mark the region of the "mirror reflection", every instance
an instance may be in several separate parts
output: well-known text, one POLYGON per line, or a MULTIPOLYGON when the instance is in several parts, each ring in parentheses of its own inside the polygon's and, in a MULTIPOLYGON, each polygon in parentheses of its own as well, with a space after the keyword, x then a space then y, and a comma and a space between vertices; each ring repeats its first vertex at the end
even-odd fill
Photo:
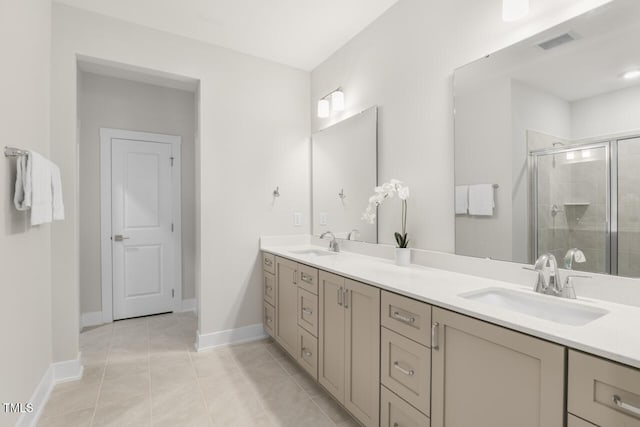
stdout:
POLYGON ((551 252, 558 260, 561 267, 640 278, 640 122, 640 1, 617 0, 602 7, 459 69, 455 73, 455 115, 456 253, 532 264, 542 254, 551 252))
POLYGON ((329 230, 338 238, 377 243, 377 221, 371 224, 361 220, 362 213, 374 188, 377 184, 377 108, 373 107, 312 135, 312 193, 313 235, 319 235, 329 230))

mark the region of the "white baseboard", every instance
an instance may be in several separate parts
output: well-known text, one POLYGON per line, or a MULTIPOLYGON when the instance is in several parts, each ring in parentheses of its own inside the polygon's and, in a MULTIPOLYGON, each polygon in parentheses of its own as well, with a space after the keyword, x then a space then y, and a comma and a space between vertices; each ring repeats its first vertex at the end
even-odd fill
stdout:
POLYGON ((33 406, 34 410, 30 413, 24 413, 18 420, 16 427, 35 427, 41 415, 55 384, 82 379, 83 367, 81 363, 81 354, 79 353, 76 359, 72 360, 54 363, 50 364, 29 401, 33 406))
POLYGON ((89 312, 81 314, 80 325, 81 329, 87 327, 100 325, 104 323, 103 318, 103 314, 101 310, 96 312, 89 312))
POLYGON ((262 324, 255 324, 248 326, 227 330, 206 334, 197 333, 197 339, 195 345, 197 351, 228 345, 253 341, 265 338, 268 336, 265 332, 262 324))
POLYGON ((196 313, 197 315, 197 300, 194 298, 190 299, 183 299, 182 302, 182 312, 187 312, 191 311, 196 313))

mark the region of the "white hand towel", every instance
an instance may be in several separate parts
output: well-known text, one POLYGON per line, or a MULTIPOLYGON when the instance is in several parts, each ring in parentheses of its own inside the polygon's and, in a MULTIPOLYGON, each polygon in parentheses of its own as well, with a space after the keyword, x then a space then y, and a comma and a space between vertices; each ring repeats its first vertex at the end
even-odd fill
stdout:
POLYGON ((492 184, 481 184, 477 185, 473 185, 469 186, 469 215, 486 216, 493 216, 495 204, 494 199, 494 189, 492 184))
POLYGON ((465 185, 455 186, 455 214, 468 214, 468 194, 469 186, 465 185))
POLYGON ((57 165, 51 163, 52 188, 53 218, 55 220, 64 220, 64 208, 62 190, 62 185, 60 171, 57 165))
POLYGON ((31 151, 29 158, 31 165, 31 226, 52 222, 53 214, 52 179, 52 163, 38 153, 31 151))
POLYGON ((31 205, 31 173, 30 168, 31 164, 28 158, 30 153, 25 154, 27 155, 19 156, 16 161, 16 177, 14 197, 14 204, 17 210, 21 211, 25 211, 29 209, 31 205))

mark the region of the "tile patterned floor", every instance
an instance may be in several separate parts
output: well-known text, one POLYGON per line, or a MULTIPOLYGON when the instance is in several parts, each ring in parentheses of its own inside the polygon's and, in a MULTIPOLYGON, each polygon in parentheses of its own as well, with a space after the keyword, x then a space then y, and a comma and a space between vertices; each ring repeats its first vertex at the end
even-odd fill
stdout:
POLYGON ((195 314, 181 313, 126 320, 84 331, 79 335, 85 374, 81 380, 56 385, 37 426, 44 427, 125 426, 211 427, 218 426, 259 427, 266 426, 345 427, 359 425, 338 405, 272 341, 268 340, 198 352, 193 351, 196 326, 195 314))

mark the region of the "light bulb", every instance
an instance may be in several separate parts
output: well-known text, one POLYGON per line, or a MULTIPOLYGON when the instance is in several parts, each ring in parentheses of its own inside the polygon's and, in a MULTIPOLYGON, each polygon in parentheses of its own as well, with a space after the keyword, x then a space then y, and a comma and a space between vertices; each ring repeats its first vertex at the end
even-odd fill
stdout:
POLYGON ((575 157, 575 153, 573 152, 567 152, 566 157, 567 160, 573 160, 575 157))
POLYGON ((529 10, 529 0, 503 0, 503 5, 502 16, 504 21, 507 22, 515 21, 522 18, 528 14, 529 10))
POLYGON ((590 158, 591 156, 591 150, 590 150, 586 149, 588 150, 583 150, 582 153, 582 158, 590 158))
POLYGON ((345 103, 344 94, 345 93, 340 90, 335 90, 331 95, 331 102, 332 110, 335 111, 343 111, 345 108, 345 103))
POLYGON ((317 112, 317 114, 319 118, 328 118, 330 113, 330 105, 329 101, 325 99, 322 99, 318 101, 317 112))

